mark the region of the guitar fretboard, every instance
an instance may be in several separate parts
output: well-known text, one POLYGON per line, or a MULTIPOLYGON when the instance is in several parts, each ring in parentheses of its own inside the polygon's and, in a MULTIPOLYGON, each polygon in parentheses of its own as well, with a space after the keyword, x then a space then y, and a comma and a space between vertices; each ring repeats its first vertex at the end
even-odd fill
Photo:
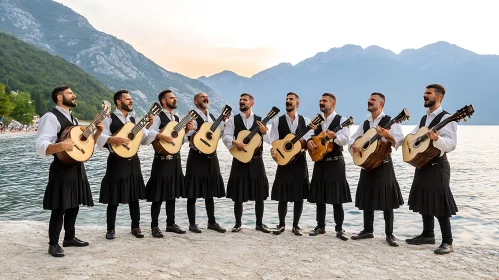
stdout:
POLYGON ((97 123, 105 119, 106 115, 106 110, 102 110, 92 121, 84 131, 83 134, 84 137, 87 138, 93 133, 95 128, 96 128, 97 123))

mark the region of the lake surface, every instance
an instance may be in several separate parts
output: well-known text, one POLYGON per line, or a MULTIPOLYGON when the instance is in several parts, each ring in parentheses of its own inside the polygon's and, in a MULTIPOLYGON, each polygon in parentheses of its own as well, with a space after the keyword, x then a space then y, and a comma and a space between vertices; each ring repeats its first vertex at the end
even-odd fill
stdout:
MULTIPOLYGON (((499 155, 498 151, 499 126, 458 126, 458 145, 456 150, 448 154, 451 167, 451 186, 459 211, 451 220, 455 244, 499 246, 499 155)), ((48 171, 52 158, 45 160, 40 159, 34 151, 36 135, 23 135, 0 138, 0 216, 0 220, 30 220, 48 222, 51 212, 42 208, 43 197, 48 178, 48 171)), ((396 175, 400 185, 405 204, 395 212, 394 235, 401 240, 419 234, 422 230, 421 216, 409 210, 407 202, 414 172, 414 168, 402 160, 401 148, 392 154, 396 175)), ((107 151, 96 151, 93 157, 85 164, 95 203, 95 207, 81 207, 76 225, 106 225, 106 206, 98 202, 100 183, 105 173, 107 151)), ((229 198, 215 199, 216 207, 215 212, 218 222, 229 230, 234 225, 233 204, 229 198)), ((363 229, 362 212, 356 209, 353 202, 344 204, 345 214, 344 228, 347 232, 354 233, 363 229)), ((353 201, 360 172, 360 168, 354 165, 350 154, 345 150, 346 171, 353 201)), ((316 225, 315 204, 305 202, 300 226, 306 233, 316 225)), ((226 185, 231 168, 232 156, 220 140, 218 152, 222 174, 226 185)), ((142 146, 139 151, 145 183, 149 179, 152 161, 153 150, 151 146, 142 146)), ((264 223, 271 227, 278 225, 277 202, 269 199, 265 203, 264 223)), ((178 199, 176 210, 176 224, 187 230, 186 199, 178 199)), ((255 220, 253 202, 244 203, 243 226, 250 229, 254 228, 255 220)), ((264 160, 270 185, 274 179, 277 165, 268 154, 269 146, 264 144, 264 160)), ((150 226, 150 203, 143 200, 141 204, 141 227, 148 230, 150 226)), ((117 225, 130 226, 128 205, 118 207, 117 225)), ((197 222, 202 228, 206 227, 207 220, 203 199, 197 201, 197 222)), ((384 223, 382 211, 377 211, 375 215, 375 235, 384 237, 384 223)), ((333 206, 328 204, 326 220, 328 232, 334 232, 333 206)), ((184 145, 181 152, 184 171, 189 147, 184 145)), ((286 224, 290 231, 293 215, 290 202, 286 224)), ((164 229, 166 222, 164 205, 160 217, 160 226, 164 229)), ((435 221, 437 239, 440 243, 440 232, 437 221, 435 221)), ((414 126, 403 126, 404 133, 409 133, 414 126)), ((314 164, 307 155, 311 176, 314 164)), ((356 130, 358 126, 352 126, 351 133, 356 130)))

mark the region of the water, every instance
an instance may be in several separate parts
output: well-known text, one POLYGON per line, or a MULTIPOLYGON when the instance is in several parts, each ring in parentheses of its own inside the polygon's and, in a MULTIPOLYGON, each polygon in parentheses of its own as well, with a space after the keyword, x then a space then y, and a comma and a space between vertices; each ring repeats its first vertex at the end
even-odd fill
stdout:
MULTIPOLYGON (((451 220, 455 244, 499 246, 499 190, 498 186, 499 172, 499 159, 496 140, 499 136, 499 126, 458 126, 458 147, 448 155, 451 167, 451 186, 459 211, 451 220)), ((42 209, 43 197, 48 178, 48 171, 52 158, 45 160, 40 159, 34 151, 35 135, 23 135, 11 137, 0 138, 0 216, 0 220, 29 220, 49 222, 50 211, 42 209)), ((401 148, 392 155, 394 163, 396 175, 400 185, 405 204, 395 211, 394 235, 400 239, 411 237, 421 232, 422 224, 420 215, 409 210, 407 202, 414 171, 413 167, 402 161, 401 148)), ((93 157, 85 164, 94 199, 95 207, 81 207, 76 225, 95 225, 106 226, 106 206, 98 202, 100 183, 105 173, 107 152, 96 150, 93 157)), ((234 225, 233 204, 229 198, 215 199, 216 207, 215 213, 219 223, 229 229, 234 225)), ((344 204, 345 215, 344 228, 347 232, 353 233, 362 230, 363 219, 362 212, 356 209, 353 202, 344 204)), ((355 200, 355 192, 361 169, 354 165, 350 154, 345 150, 347 179, 351 187, 352 199, 355 200)), ((300 226, 305 232, 315 227, 315 205, 305 201, 300 226)), ((224 145, 220 142, 218 152, 222 175, 226 185, 230 171, 232 157, 224 145)), ((147 183, 151 169, 153 150, 151 146, 142 146, 139 151, 144 179, 147 183)), ((265 202, 264 223, 273 228, 278 223, 277 202, 269 199, 265 202)), ((185 229, 189 226, 186 211, 186 199, 178 199, 176 209, 176 222, 185 229)), ((243 226, 253 229, 255 221, 253 202, 244 203, 243 226)), ((268 154, 269 146, 264 144, 264 159, 270 184, 274 181, 276 165, 268 154)), ((150 202, 140 201, 141 207, 141 227, 150 228, 150 202)), ((127 204, 118 208, 117 225, 130 226, 130 221, 127 204)), ((203 199, 197 201, 197 223, 204 228, 207 221, 203 199)), ((384 224, 382 212, 377 211, 375 215, 375 235, 384 236, 384 224)), ((328 230, 333 232, 334 226, 332 205, 328 205, 326 220, 328 230)), ((189 146, 184 145, 181 152, 184 171, 189 146)), ((286 224, 291 226, 293 214, 290 203, 286 224)), ((160 219, 164 228, 166 218, 163 207, 160 219)), ((414 126, 403 126, 404 133, 410 132, 414 126)), ((313 162, 308 158, 310 175, 312 174, 313 162)), ((441 237, 436 220, 437 239, 441 237)), ((352 131, 358 128, 353 126, 352 131)))

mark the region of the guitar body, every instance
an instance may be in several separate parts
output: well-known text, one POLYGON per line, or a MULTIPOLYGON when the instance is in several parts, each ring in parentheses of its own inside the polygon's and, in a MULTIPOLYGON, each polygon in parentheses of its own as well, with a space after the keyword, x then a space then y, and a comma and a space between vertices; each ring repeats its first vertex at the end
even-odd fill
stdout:
POLYGON ((83 140, 82 138, 85 127, 83 126, 70 126, 65 129, 61 134, 59 141, 63 141, 67 139, 72 139, 74 143, 74 147, 72 151, 65 151, 56 153, 56 155, 63 163, 68 164, 78 163, 88 161, 93 154, 95 145, 93 135, 83 140))
POLYGON ((128 122, 122 126, 113 136, 121 137, 130 139, 130 142, 126 145, 112 144, 108 144, 112 152, 120 157, 125 158, 129 158, 137 154, 143 136, 143 132, 141 129, 131 140, 128 135, 133 135, 131 132, 135 125, 133 122, 128 122))
MULTIPOLYGON (((252 160, 253 157, 257 149, 260 147, 261 143, 261 137, 259 134, 255 134, 246 145, 244 149, 245 150, 240 150, 234 146, 230 148, 230 152, 233 156, 234 157, 241 162, 246 163, 247 163, 252 160)), ((238 133, 236 140, 244 143, 244 139, 251 133, 249 130, 243 130, 238 133)))
POLYGON ((221 136, 221 131, 219 127, 216 128, 214 132, 210 130, 212 123, 204 122, 195 134, 191 137, 192 141, 191 141, 195 148, 202 153, 209 155, 215 152, 218 145, 218 142, 221 136))
POLYGON ((354 142, 353 146, 358 146, 362 149, 357 153, 353 154, 353 160, 355 164, 367 170, 372 170, 379 166, 382 162, 388 155, 391 151, 391 146, 389 142, 385 143, 380 139, 375 141, 370 145, 367 145, 370 139, 376 136, 377 132, 375 128, 370 128, 364 135, 358 138, 354 142))
POLYGON ((303 147, 303 141, 298 141, 294 143, 291 142, 296 134, 290 133, 282 139, 276 140, 272 143, 272 147, 277 158, 275 160, 278 165, 288 165, 293 163, 298 157, 303 147))
POLYGON ((182 129, 178 132, 174 131, 174 127, 179 123, 175 121, 170 121, 159 133, 173 138, 173 141, 170 143, 166 143, 165 141, 156 139, 152 143, 153 147, 155 151, 164 155, 168 155, 177 154, 181 148, 183 143, 183 139, 185 135, 185 131, 186 130, 182 129))
POLYGON ((440 155, 440 150, 434 147, 433 142, 428 138, 424 141, 420 142, 416 139, 424 135, 429 131, 428 127, 423 126, 414 134, 409 134, 405 137, 402 148, 403 160, 408 163, 415 167, 420 168, 430 161, 433 158, 440 155))
POLYGON ((326 136, 326 132, 322 131, 319 135, 313 136, 311 138, 313 142, 316 146, 317 148, 313 151, 308 150, 308 152, 312 160, 315 162, 319 161, 323 159, 325 155, 333 150, 333 143, 328 141, 325 141, 326 136))

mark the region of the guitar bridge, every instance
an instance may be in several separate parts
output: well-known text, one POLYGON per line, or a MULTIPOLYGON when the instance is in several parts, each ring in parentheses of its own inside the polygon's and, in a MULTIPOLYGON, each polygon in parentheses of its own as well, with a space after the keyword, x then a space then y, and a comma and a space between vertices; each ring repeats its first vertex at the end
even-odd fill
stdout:
POLYGON ((278 152, 283 159, 284 157, 284 156, 278 148, 277 150, 278 152))
POLYGON ((211 146, 208 142, 201 138, 200 141, 202 142, 209 147, 211 147, 211 146))
POLYGON ((126 144, 122 144, 123 148, 124 146, 127 150, 131 150, 130 149, 126 144))
POLYGON ((79 150, 82 154, 85 154, 85 150, 82 149, 76 145, 74 145, 75 148, 79 150))

